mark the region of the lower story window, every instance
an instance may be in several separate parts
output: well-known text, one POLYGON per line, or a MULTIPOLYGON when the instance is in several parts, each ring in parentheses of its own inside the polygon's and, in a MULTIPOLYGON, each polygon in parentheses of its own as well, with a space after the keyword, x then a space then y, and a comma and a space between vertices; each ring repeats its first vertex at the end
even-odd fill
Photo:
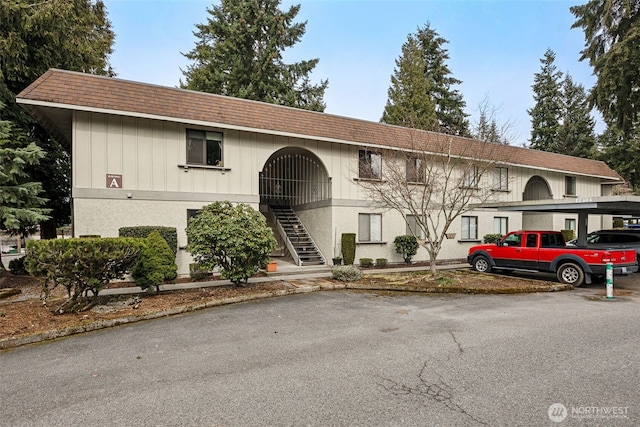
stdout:
POLYGON ((478 233, 477 230, 478 217, 474 216, 462 216, 461 221, 462 219, 462 240, 477 240, 478 233))
POLYGON ((425 234, 424 232, 418 223, 417 219, 418 217, 414 215, 406 215, 406 234, 415 236, 418 239, 425 239, 425 234))
POLYGON ((565 220, 565 229, 568 230, 576 230, 576 221, 575 219, 567 218, 565 220))
POLYGON ((358 241, 363 242, 378 242, 382 241, 382 220, 381 222, 382 214, 359 214, 359 232, 358 241))
POLYGON ((494 233, 499 234, 505 235, 508 231, 508 217, 494 217, 494 233))

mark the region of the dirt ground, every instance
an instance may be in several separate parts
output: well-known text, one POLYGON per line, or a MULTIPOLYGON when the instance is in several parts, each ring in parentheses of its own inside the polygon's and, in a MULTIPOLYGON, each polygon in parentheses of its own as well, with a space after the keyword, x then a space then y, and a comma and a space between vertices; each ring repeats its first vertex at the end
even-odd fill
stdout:
MULTIPOLYGON (((159 294, 144 294, 109 297, 103 297, 102 305, 91 310, 72 314, 54 314, 52 310, 65 299, 65 291, 57 291, 48 301, 47 307, 40 299, 40 283, 34 277, 7 275, 0 279, 0 293, 6 292, 8 288, 21 291, 15 295, 0 299, 0 339, 15 337, 63 328, 83 325, 98 321, 144 315, 178 307, 190 306, 244 295, 273 294, 279 291, 296 288, 300 284, 313 284, 315 280, 333 282, 329 279, 314 279, 299 281, 262 282, 238 287, 232 285, 200 288, 187 290, 165 291, 159 294)), ((491 293, 539 292, 568 289, 557 283, 530 280, 522 278, 489 275, 466 271, 445 272, 439 279, 434 280, 430 274, 422 272, 365 275, 361 280, 349 284, 349 288, 357 289, 438 292, 491 293)), ((110 287, 132 286, 132 284, 111 284, 110 287)))

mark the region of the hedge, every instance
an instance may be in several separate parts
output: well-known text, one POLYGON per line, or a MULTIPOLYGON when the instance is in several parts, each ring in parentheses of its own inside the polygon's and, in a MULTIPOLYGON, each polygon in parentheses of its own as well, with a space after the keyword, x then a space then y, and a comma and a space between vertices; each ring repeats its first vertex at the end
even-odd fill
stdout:
POLYGON ((132 227, 123 227, 119 229, 119 236, 122 237, 147 238, 153 231, 157 231, 165 239, 175 256, 177 253, 177 231, 175 227, 153 226, 134 226, 132 227))

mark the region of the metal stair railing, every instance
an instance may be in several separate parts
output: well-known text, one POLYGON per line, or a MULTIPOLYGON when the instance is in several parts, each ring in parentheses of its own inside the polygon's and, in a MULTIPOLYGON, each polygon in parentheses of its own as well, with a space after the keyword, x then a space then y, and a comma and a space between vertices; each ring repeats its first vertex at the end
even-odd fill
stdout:
POLYGON ((289 205, 286 212, 283 212, 282 206, 278 206, 278 208, 271 207, 276 221, 276 226, 295 262, 297 266, 302 266, 303 262, 299 253, 291 238, 292 237, 285 229, 285 225, 289 227, 292 231, 297 227, 301 230, 295 234, 297 234, 295 243, 300 244, 303 238, 306 242, 306 243, 312 247, 312 252, 319 257, 320 261, 324 264, 326 264, 326 260, 319 250, 317 245, 300 220, 295 213, 295 212, 289 205), (296 221, 292 221, 289 216, 295 217, 296 221), (285 219, 284 225, 282 219, 285 219))

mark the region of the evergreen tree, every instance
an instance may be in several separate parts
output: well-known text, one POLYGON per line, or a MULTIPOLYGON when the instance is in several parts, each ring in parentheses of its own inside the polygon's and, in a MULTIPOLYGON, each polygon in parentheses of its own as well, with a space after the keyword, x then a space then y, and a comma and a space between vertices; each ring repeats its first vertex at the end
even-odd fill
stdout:
POLYGON ((52 238, 56 236, 56 225, 68 224, 70 220, 70 172, 69 147, 61 145, 61 141, 56 141, 21 108, 15 102, 15 96, 51 67, 103 75, 114 75, 107 59, 111 53, 114 38, 103 2, 90 0, 49 0, 37 2, 26 0, 0 0, 0 82, 0 99, 7 107, 0 112, 0 120, 7 120, 13 123, 15 133, 26 146, 34 142, 45 151, 45 157, 38 166, 29 165, 25 168, 32 181, 42 182, 48 202, 47 207, 52 208, 51 219, 41 225, 41 237, 52 238))
POLYGON ((630 136, 634 134, 640 108, 640 80, 638 72, 640 68, 640 2, 625 0, 592 0, 583 5, 571 7, 570 10, 577 19, 571 28, 582 28, 585 35, 585 49, 581 51, 581 60, 588 59, 597 80, 591 91, 590 101, 599 109, 608 125, 614 125, 626 135, 630 136))
POLYGON ((426 67, 425 76, 430 86, 430 95, 436 106, 436 113, 439 123, 440 131, 449 134, 463 136, 470 136, 468 119, 468 115, 463 111, 466 105, 460 92, 453 87, 462 83, 459 79, 454 78, 446 63, 449 58, 448 50, 443 47, 448 41, 438 35, 436 31, 431 28, 429 22, 423 27, 418 29, 415 38, 422 51, 426 67))
POLYGON ((595 155, 596 143, 596 139, 594 131, 595 122, 591 115, 591 109, 589 108, 586 91, 582 85, 574 83, 573 79, 567 74, 562 85, 562 90, 563 110, 561 124, 558 130, 557 139, 553 151, 559 153, 578 157, 591 158, 595 155))
POLYGON ((598 144, 600 148, 599 159, 605 162, 617 172, 629 183, 635 194, 637 194, 640 187, 640 132, 635 129, 629 129, 626 133, 614 125, 608 127, 598 138, 598 144))
POLYGON ((554 63, 555 59, 555 54, 551 49, 547 49, 541 62, 541 71, 535 74, 533 87, 535 105, 532 109, 528 110, 532 123, 532 130, 530 142, 530 148, 545 151, 554 151, 559 129, 562 110, 562 98, 561 85, 562 73, 558 71, 554 63))
MULTIPOLYGON (((48 209, 42 208, 46 200, 41 197, 42 185, 37 182, 32 182, 26 172, 26 166, 37 166, 41 160, 45 157, 45 153, 33 142, 26 146, 13 132, 12 123, 2 120, 0 124, 0 229, 7 230, 13 234, 26 234, 34 226, 47 219, 48 209)), ((0 111, 4 107, 0 103, 0 111)), ((0 271, 4 268, 0 264, 0 271)))
POLYGON ((397 59, 394 74, 391 78, 391 86, 388 91, 388 99, 381 120, 384 123, 413 128, 435 131, 439 130, 434 103, 430 96, 430 85, 424 76, 425 64, 423 55, 414 38, 410 37, 402 48, 402 56, 397 59))
POLYGON ((195 25, 198 31, 194 33, 198 39, 195 48, 184 56, 193 62, 183 73, 187 82, 180 82, 183 88, 266 102, 323 112, 325 107, 323 97, 329 81, 325 80, 318 85, 311 85, 309 75, 320 60, 316 59, 285 64, 282 58, 283 51, 299 41, 305 32, 306 23, 292 23, 300 9, 300 5, 291 6, 286 12, 279 9, 280 0, 221 0, 220 4, 206 10, 210 16, 205 24, 195 25))

